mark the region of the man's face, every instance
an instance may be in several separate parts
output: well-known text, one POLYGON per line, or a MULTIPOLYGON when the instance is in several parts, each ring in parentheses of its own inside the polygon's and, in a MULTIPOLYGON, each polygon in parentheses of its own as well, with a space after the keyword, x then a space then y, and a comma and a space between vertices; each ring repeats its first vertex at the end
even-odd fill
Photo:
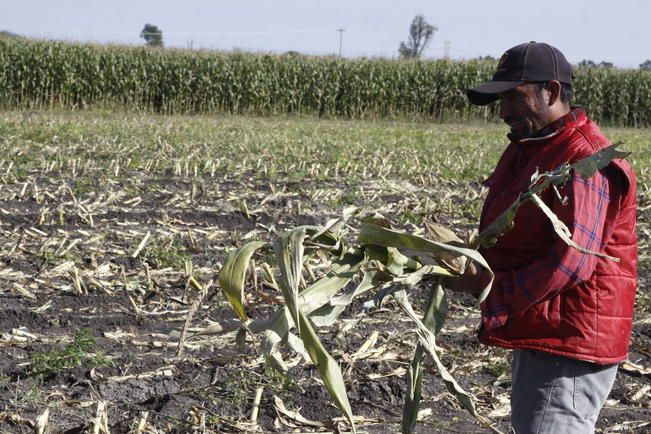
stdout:
POLYGON ((528 137, 548 124, 548 109, 545 98, 545 88, 539 93, 533 84, 523 84, 503 93, 499 94, 500 98, 500 117, 509 125, 511 129, 507 136, 511 141, 517 141, 523 138, 528 137))

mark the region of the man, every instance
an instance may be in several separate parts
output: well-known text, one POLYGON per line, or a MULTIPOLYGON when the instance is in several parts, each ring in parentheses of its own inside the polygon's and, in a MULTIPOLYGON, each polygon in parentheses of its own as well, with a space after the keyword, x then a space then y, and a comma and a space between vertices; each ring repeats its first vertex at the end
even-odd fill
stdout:
MULTIPOLYGON (((570 229, 574 241, 582 247, 620 258, 619 262, 581 252, 567 245, 555 233, 547 217, 530 201, 519 209, 512 229, 498 239, 497 244, 480 251, 496 274, 489 296, 482 304, 482 322, 479 334, 480 343, 513 349, 511 408, 511 422, 516 433, 593 433, 598 414, 614 382, 618 363, 627 358, 637 280, 636 185, 634 173, 626 160, 616 160, 586 181, 576 174, 559 188, 560 196, 550 187, 540 197, 570 229)), ((482 105, 500 100, 500 116, 511 129, 507 136, 511 141, 492 174, 485 182, 489 189, 480 220, 480 231, 504 211, 528 185, 534 171, 547 172, 566 162, 573 163, 611 144, 582 107, 570 107, 572 78, 571 67, 561 52, 548 44, 532 42, 513 47, 502 56, 492 80, 468 90, 467 95, 472 103, 482 105)), ((472 265, 462 277, 449 281, 452 290, 475 293, 486 284, 486 275, 472 265)))

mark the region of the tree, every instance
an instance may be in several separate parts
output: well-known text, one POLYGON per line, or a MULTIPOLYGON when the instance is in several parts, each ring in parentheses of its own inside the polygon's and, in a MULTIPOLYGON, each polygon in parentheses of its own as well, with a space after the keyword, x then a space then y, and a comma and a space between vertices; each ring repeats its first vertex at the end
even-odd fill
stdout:
POLYGON ((8 31, 0 31, 0 39, 18 39, 23 38, 19 35, 8 31))
POLYGON ((409 37, 407 42, 401 42, 398 50, 401 58, 420 58, 425 48, 430 41, 434 33, 438 28, 428 23, 423 15, 419 14, 414 17, 410 26, 409 33, 409 37))
POLYGON ((153 47, 163 47, 163 41, 162 32, 157 26, 147 23, 144 27, 139 36, 146 41, 146 45, 153 47))
POLYGON ((597 63, 591 60, 581 60, 583 61, 579 62, 578 66, 583 67, 596 68, 609 69, 613 69, 615 65, 611 62, 601 61, 601 62, 597 64, 597 63))
POLYGON ((639 65, 640 70, 651 71, 651 60, 647 60, 645 61, 639 65))

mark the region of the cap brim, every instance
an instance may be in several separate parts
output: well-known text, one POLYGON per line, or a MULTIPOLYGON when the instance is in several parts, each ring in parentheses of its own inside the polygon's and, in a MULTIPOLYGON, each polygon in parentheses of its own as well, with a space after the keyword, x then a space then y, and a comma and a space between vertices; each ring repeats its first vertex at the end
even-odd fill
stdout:
POLYGON ((498 94, 507 91, 525 83, 525 81, 489 81, 491 82, 484 83, 473 88, 467 90, 467 95, 472 104, 479 105, 486 105, 499 99, 498 94))

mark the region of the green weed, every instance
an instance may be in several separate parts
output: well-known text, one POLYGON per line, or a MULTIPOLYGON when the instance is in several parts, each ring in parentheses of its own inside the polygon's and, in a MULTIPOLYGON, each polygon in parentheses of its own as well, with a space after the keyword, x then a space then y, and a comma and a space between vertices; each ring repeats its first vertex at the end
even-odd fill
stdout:
POLYGON ((82 366, 96 367, 97 366, 106 366, 110 364, 110 358, 100 351, 93 353, 91 352, 95 346, 96 342, 91 330, 85 329, 76 333, 73 341, 65 346, 63 349, 53 349, 47 352, 35 355, 30 366, 30 375, 40 379, 48 377, 66 369, 82 366))
POLYGON ((27 408, 40 405, 44 399, 43 391, 39 382, 32 381, 26 390, 16 388, 12 393, 14 395, 10 402, 14 408, 20 408, 27 407, 27 408))
POLYGON ((410 210, 404 210, 401 214, 397 216, 397 220, 402 223, 411 223, 417 226, 422 226, 424 217, 421 213, 414 212, 410 210))
POLYGON ((162 239, 158 238, 153 240, 145 250, 144 259, 155 268, 166 268, 183 269, 186 261, 191 260, 192 254, 186 247, 184 241, 178 238, 162 239))
POLYGON ((80 197, 95 190, 97 184, 89 179, 77 179, 74 183, 72 189, 76 197, 80 197))
POLYGON ((257 388, 264 387, 263 400, 270 401, 272 396, 278 396, 290 409, 294 404, 294 396, 298 396, 295 387, 297 387, 290 378, 265 364, 264 372, 260 373, 244 367, 229 369, 227 378, 219 384, 219 389, 211 392, 204 397, 218 407, 236 408, 238 412, 235 416, 242 418, 248 417, 257 388))

